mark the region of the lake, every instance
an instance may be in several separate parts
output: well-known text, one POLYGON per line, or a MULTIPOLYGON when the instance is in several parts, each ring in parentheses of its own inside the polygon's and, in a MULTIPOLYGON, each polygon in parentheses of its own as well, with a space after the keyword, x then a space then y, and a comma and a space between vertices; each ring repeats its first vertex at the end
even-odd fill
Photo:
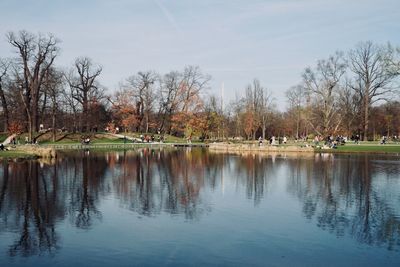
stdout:
POLYGON ((215 153, 204 149, 145 149, 111 152, 84 151, 66 152, 55 160, 27 160, 3 161, 0 165, 0 266, 400 266, 400 155, 333 154, 268 155, 215 153))

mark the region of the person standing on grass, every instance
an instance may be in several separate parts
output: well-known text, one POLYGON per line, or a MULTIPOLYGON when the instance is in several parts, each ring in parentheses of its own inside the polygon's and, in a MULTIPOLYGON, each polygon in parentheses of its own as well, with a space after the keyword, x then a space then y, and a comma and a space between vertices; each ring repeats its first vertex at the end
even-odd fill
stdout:
POLYGON ((381 143, 379 144, 385 145, 386 143, 386 136, 382 136, 381 143))
POLYGON ((360 136, 357 134, 355 137, 355 144, 359 144, 360 136))
POLYGON ((319 145, 319 139, 317 135, 316 135, 314 139, 314 143, 316 147, 317 146, 319 145))

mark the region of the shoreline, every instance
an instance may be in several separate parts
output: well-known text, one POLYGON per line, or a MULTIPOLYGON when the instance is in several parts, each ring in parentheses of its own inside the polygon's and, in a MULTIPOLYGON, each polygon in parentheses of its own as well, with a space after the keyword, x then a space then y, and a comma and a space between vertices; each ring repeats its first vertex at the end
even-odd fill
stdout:
POLYGON ((336 149, 330 148, 316 148, 312 146, 287 145, 273 146, 267 145, 259 146, 256 144, 234 144, 220 143, 210 144, 209 149, 214 151, 229 152, 239 152, 270 153, 314 153, 347 154, 385 154, 400 155, 400 145, 395 144, 382 146, 383 145, 374 145, 368 144, 357 146, 354 145, 340 146, 336 149))
POLYGON ((276 146, 264 145, 260 146, 257 144, 236 144, 218 143, 214 143, 209 146, 210 150, 218 151, 233 152, 251 152, 278 153, 283 153, 287 152, 296 153, 314 153, 315 151, 314 147, 308 146, 309 147, 303 146, 305 147, 291 145, 285 146, 276 146))
POLYGON ((32 145, 17 145, 11 148, 7 151, 0 151, 0 159, 23 159, 46 158, 57 158, 57 151, 70 150, 106 150, 110 151, 117 150, 123 150, 149 147, 154 148, 170 147, 179 148, 206 148, 214 152, 240 153, 244 152, 249 153, 285 153, 310 154, 321 153, 344 154, 389 154, 400 155, 400 145, 387 145, 383 146, 366 144, 367 145, 355 146, 353 145, 340 147, 337 149, 325 148, 316 148, 311 146, 289 145, 284 145, 276 146, 252 144, 208 143, 127 143, 97 143, 86 145, 78 143, 72 143, 70 144, 54 144, 32 145))

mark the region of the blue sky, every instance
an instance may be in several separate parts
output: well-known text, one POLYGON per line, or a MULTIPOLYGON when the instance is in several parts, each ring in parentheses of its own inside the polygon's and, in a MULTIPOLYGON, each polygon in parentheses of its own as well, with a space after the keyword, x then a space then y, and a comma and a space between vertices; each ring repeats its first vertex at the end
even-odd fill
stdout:
POLYGON ((6 42, 5 36, 6 32, 24 29, 34 32, 53 33, 62 41, 61 45, 62 50, 56 64, 60 66, 70 66, 77 56, 88 56, 104 67, 101 81, 111 92, 117 88, 119 83, 127 77, 141 70, 153 70, 163 73, 173 70, 181 70, 186 65, 199 65, 203 71, 212 76, 210 93, 219 94, 222 82, 224 84, 226 101, 234 99, 236 94, 241 95, 245 86, 254 78, 258 78, 273 94, 279 107, 286 106, 284 91, 301 80, 301 73, 306 66, 314 65, 317 60, 328 56, 337 50, 348 50, 361 41, 370 40, 380 43, 390 42, 400 46, 400 0, 337 0, 333 1, 319 0, 200 0, 196 1, 184 0, 79 0, 33 0, 29 1, 0 0, 0 57, 9 57, 13 55, 11 46, 6 42))

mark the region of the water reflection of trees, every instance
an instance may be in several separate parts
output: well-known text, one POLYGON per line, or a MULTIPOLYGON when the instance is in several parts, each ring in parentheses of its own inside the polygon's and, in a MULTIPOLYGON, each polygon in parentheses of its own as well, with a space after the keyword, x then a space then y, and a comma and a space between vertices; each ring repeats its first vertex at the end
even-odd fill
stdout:
POLYGON ((103 159, 88 160, 87 156, 83 155, 77 157, 61 160, 52 165, 43 164, 37 161, 7 162, 2 163, 2 175, 0 179, 0 231, 7 231, 18 233, 18 237, 9 248, 9 254, 12 256, 16 255, 27 256, 45 253, 54 254, 58 248, 59 236, 56 230, 56 222, 63 221, 67 214, 76 227, 87 228, 91 225, 93 215, 97 218, 101 215, 96 206, 99 199, 98 195, 105 190, 103 182, 104 173, 107 167, 107 162, 103 159))
POLYGON ((113 178, 114 186, 124 205, 140 214, 151 216, 165 212, 172 214, 184 214, 187 219, 191 219, 198 218, 199 215, 208 210, 207 200, 202 198, 200 192, 203 187, 213 188, 216 183, 217 175, 215 175, 220 159, 211 157, 204 151, 200 150, 184 152, 180 150, 157 150, 145 149, 137 153, 121 156, 116 164, 119 168, 114 168, 113 178))
POLYGON ((28 161, 20 163, 3 163, 3 169, 1 183, 1 200, 0 205, 1 227, 2 230, 10 229, 15 232, 19 232, 19 236, 10 247, 9 251, 10 255, 15 255, 19 253, 23 256, 27 256, 44 252, 53 253, 57 248, 58 235, 55 230, 56 219, 63 218, 64 214, 59 211, 63 209, 64 202, 59 200, 59 196, 56 173, 54 168, 50 169, 48 175, 45 175, 40 171, 38 163, 33 161, 28 161))
POLYGON ((238 157, 234 157, 230 159, 233 163, 234 167, 231 171, 232 175, 231 179, 236 179, 237 184, 240 186, 244 186, 246 190, 246 195, 248 199, 253 199, 255 205, 259 204, 263 198, 270 178, 274 176, 276 168, 279 168, 279 166, 282 162, 284 158, 280 157, 275 162, 275 157, 271 158, 264 155, 256 154, 245 154, 238 157))
POLYGON ((6 162, 2 164, 0 183, 0 232, 9 232, 18 233, 14 243, 10 245, 8 253, 12 256, 16 255, 27 256, 45 253, 55 253, 58 248, 60 236, 57 232, 57 223, 67 220, 77 228, 90 229, 94 222, 101 220, 101 214, 99 206, 101 199, 108 194, 114 193, 120 198, 123 205, 143 215, 152 216, 161 212, 166 212, 172 214, 183 214, 188 219, 195 219, 208 210, 207 199, 202 199, 200 192, 207 182, 209 188, 213 188, 218 182, 218 169, 221 164, 221 158, 210 156, 203 151, 185 152, 174 150, 151 150, 145 149, 137 152, 111 153, 103 153, 81 152, 72 156, 63 157, 51 164, 36 161, 6 162))
POLYGON ((110 192, 110 189, 105 180, 105 176, 108 166, 106 159, 102 156, 89 156, 88 152, 83 152, 82 156, 78 157, 68 158, 63 162, 63 176, 67 182, 67 191, 69 196, 68 211, 70 220, 76 227, 86 229, 90 228, 93 222, 93 218, 97 220, 101 219, 101 213, 96 206, 100 199, 100 195, 104 195, 110 192))
POLYGON ((224 178, 240 187, 246 188, 246 195, 249 199, 253 199, 256 206, 264 196, 268 177, 273 176, 274 170, 271 165, 276 164, 269 158, 261 156, 249 155, 241 157, 233 157, 223 154, 213 153, 203 150, 174 150, 144 149, 138 152, 127 152, 123 154, 109 154, 109 163, 112 168, 113 184, 117 194, 121 199, 122 205, 142 215, 152 216, 165 212, 172 214, 183 214, 186 219, 194 219, 210 209, 207 196, 208 190, 213 191, 217 188, 223 188, 224 178))
POLYGON ((303 212, 306 218, 315 220, 318 226, 340 236, 348 234, 360 242, 372 245, 382 245, 391 250, 398 249, 400 242, 400 218, 395 214, 399 214, 398 205, 399 195, 398 190, 400 182, 398 178, 400 167, 398 163, 389 165, 386 171, 381 164, 374 164, 374 159, 365 155, 355 157, 337 156, 334 161, 333 155, 325 156, 316 155, 315 160, 293 160, 289 165, 290 169, 289 190, 303 201, 303 212))
POLYGON ((10 232, 17 233, 16 239, 9 247, 9 254, 27 256, 35 254, 56 252, 59 246, 60 236, 57 232, 57 223, 66 221, 78 228, 89 229, 102 219, 100 201, 110 194, 120 199, 121 206, 145 216, 154 216, 163 213, 184 217, 188 220, 197 219, 210 210, 210 193, 224 187, 224 182, 236 185, 240 191, 244 187, 246 196, 258 205, 265 195, 271 181, 276 181, 277 173, 289 169, 288 188, 291 193, 297 195, 302 202, 305 217, 316 222, 318 226, 341 236, 348 234, 361 242, 376 245, 385 245, 390 249, 397 249, 400 238, 400 224, 398 205, 400 198, 398 191, 399 183, 398 174, 400 170, 400 165, 390 164, 385 168, 383 163, 367 157, 321 156, 311 159, 302 158, 286 159, 282 156, 275 158, 249 154, 240 156, 212 153, 203 150, 144 149, 136 151, 104 153, 82 152, 67 157, 63 157, 52 163, 42 163, 37 161, 5 162, 0 167, 0 232, 10 232))

